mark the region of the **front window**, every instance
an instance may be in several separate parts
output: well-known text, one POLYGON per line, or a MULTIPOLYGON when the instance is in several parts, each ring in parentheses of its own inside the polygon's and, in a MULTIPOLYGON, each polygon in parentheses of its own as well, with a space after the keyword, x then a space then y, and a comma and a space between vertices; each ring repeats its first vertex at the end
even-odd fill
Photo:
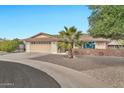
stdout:
POLYGON ((46 41, 48 42, 44 41, 34 41, 36 42, 31 42, 31 44, 51 44, 51 42, 46 41))
POLYGON ((83 47, 86 48, 94 49, 95 47, 95 42, 93 41, 89 42, 85 42, 83 47))

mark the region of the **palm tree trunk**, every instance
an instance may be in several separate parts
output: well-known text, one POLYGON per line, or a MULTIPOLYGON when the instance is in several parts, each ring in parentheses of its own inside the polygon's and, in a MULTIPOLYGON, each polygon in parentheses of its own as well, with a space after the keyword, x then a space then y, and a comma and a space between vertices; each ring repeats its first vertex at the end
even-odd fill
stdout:
POLYGON ((73 58, 73 54, 72 49, 69 49, 68 53, 68 57, 71 58, 73 58))
POLYGON ((69 58, 73 58, 73 53, 74 43, 72 41, 71 46, 72 48, 69 49, 68 54, 69 58))

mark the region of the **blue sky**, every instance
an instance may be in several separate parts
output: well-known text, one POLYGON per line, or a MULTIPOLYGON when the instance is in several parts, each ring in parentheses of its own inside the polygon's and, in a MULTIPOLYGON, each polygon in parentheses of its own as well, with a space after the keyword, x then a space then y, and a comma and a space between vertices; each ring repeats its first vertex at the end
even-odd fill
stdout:
POLYGON ((0 6, 0 37, 3 38, 5 38, 4 37, 9 39, 18 38, 26 38, 36 34, 40 32, 42 32, 52 34, 58 34, 59 31, 63 30, 64 25, 69 27, 75 25, 73 26, 77 27, 79 31, 80 30, 84 32, 86 32, 88 28, 88 17, 91 13, 87 6, 70 5, 66 6, 46 6, 40 5, 42 6, 0 6))

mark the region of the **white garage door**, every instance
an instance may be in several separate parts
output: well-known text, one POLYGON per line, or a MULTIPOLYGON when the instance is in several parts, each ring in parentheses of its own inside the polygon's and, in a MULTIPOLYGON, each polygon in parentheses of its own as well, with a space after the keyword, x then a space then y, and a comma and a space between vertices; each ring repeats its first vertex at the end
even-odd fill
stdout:
POLYGON ((30 52, 37 52, 46 53, 50 53, 51 51, 51 44, 31 44, 30 50, 32 51, 30 52))

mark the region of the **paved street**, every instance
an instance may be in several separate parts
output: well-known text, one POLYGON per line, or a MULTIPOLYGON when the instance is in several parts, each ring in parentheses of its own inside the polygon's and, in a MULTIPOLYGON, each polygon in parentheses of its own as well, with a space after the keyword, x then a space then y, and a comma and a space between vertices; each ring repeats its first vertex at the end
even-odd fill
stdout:
POLYGON ((12 88, 10 87, 21 88, 23 87, 27 88, 25 87, 30 88, 30 87, 37 88, 41 88, 45 87, 45 88, 49 87, 47 88, 56 87, 60 87, 60 86, 55 80, 45 73, 41 71, 28 66, 17 63, 8 62, 2 61, 0 61, 0 87, 5 87, 12 88))

